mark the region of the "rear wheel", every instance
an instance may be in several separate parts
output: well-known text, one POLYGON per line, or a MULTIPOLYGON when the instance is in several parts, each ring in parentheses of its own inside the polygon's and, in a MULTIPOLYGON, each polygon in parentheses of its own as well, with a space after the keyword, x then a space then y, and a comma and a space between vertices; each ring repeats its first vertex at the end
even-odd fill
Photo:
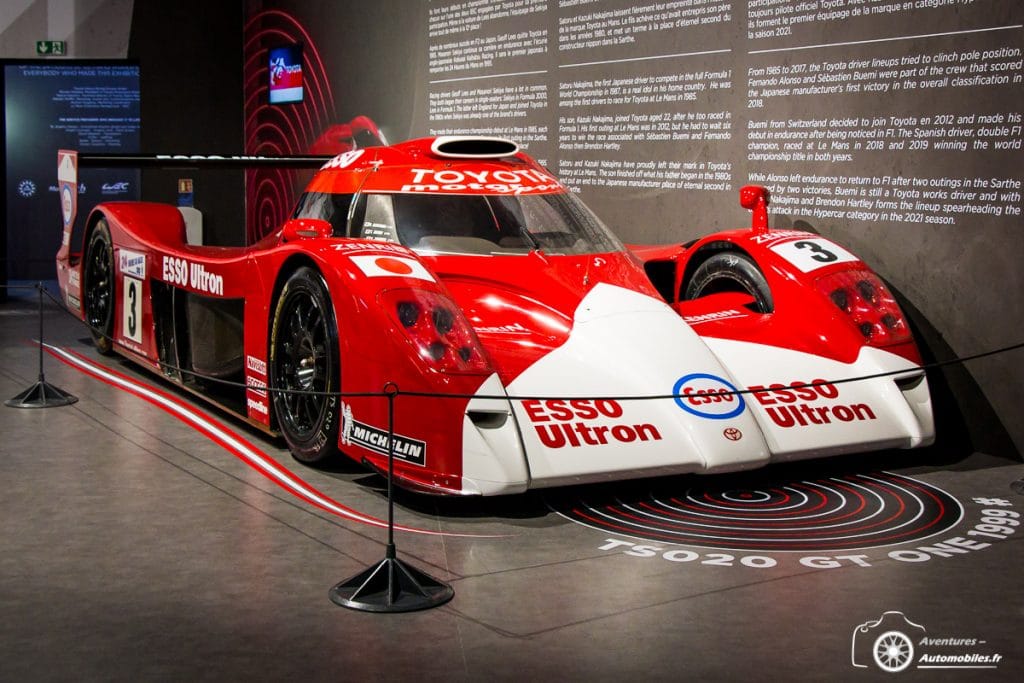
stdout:
POLYGON ((330 394, 338 391, 339 375, 337 328, 327 288, 321 275, 311 268, 304 267, 297 270, 287 281, 278 300, 273 319, 270 349, 270 382, 274 390, 273 403, 279 426, 294 457, 303 462, 311 463, 320 461, 337 453, 341 413, 339 396, 330 394))
POLYGON ((769 286, 764 276, 750 257, 734 251, 716 253, 702 263, 695 271, 685 286, 684 299, 688 300, 719 293, 747 293, 755 299, 748 307, 758 313, 770 313, 773 309, 773 303, 769 286))
POLYGON ((103 354, 110 354, 112 350, 112 343, 114 312, 114 274, 112 245, 109 228, 105 220, 101 219, 96 225, 91 235, 87 246, 83 277, 85 321, 89 326, 97 350, 103 354))

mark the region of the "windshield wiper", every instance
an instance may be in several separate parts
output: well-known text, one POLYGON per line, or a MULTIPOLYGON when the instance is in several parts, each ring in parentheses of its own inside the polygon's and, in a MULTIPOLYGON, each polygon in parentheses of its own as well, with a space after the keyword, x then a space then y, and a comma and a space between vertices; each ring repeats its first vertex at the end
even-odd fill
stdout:
POLYGON ((524 225, 520 225, 520 233, 523 238, 529 245, 531 251, 541 251, 541 245, 529 230, 524 225))

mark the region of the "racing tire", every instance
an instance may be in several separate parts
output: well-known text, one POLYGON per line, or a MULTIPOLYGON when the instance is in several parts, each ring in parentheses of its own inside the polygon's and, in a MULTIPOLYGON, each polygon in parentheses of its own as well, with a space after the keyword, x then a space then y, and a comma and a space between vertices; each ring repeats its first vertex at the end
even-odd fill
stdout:
POLYGON ((115 299, 115 285, 112 242, 108 225, 102 218, 96 225, 88 242, 83 270, 84 318, 89 327, 95 346, 100 354, 108 355, 113 352, 113 338, 115 299))
POLYGON ((273 389, 273 405, 279 428, 295 458, 303 463, 317 463, 338 453, 338 439, 342 418, 340 397, 336 395, 340 382, 340 372, 337 327, 327 287, 321 275, 312 268, 302 267, 289 277, 278 299, 271 328, 269 374, 270 385, 273 389))
POLYGON ((716 293, 736 292, 749 294, 755 299, 748 307, 755 312, 765 314, 773 311, 773 302, 770 288, 765 277, 752 259, 744 254, 734 251, 725 251, 713 255, 703 262, 694 272, 684 288, 684 300, 690 300, 716 293))

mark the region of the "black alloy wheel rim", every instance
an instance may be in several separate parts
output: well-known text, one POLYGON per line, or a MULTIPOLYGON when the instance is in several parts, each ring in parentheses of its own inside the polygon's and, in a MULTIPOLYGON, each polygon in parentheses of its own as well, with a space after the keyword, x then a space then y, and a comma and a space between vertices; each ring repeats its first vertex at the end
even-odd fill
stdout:
POLYGON ((309 437, 317 428, 326 409, 328 397, 322 393, 327 391, 327 382, 330 371, 329 345, 327 323, 320 307, 313 297, 304 292, 296 292, 289 297, 285 304, 281 337, 278 344, 278 374, 281 388, 287 390, 280 395, 280 402, 284 406, 283 417, 291 433, 301 440, 309 437))
POLYGON ((98 239, 93 242, 87 267, 86 280, 88 287, 86 294, 86 300, 87 322, 95 333, 105 334, 110 311, 112 291, 110 247, 104 239, 98 239))

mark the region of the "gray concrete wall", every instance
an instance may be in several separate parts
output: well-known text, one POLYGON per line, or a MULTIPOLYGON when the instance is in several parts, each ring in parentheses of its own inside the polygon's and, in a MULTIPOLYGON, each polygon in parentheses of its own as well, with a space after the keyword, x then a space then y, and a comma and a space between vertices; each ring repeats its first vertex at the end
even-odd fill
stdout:
POLYGON ((67 58, 124 58, 127 53, 134 0, 5 0, 0 6, 0 58, 36 58, 36 40, 62 40, 67 42, 67 58))

